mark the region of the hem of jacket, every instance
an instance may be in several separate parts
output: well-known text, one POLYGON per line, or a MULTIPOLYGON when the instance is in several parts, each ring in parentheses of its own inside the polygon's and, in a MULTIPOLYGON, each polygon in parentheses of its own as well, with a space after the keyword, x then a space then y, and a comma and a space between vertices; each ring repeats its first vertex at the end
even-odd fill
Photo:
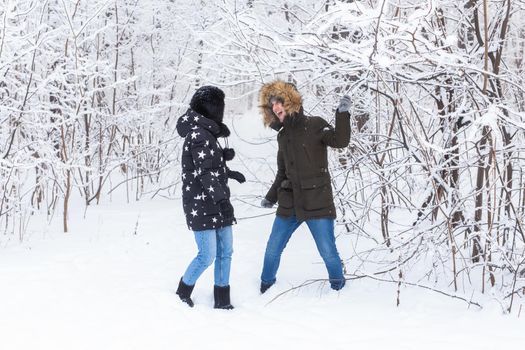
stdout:
POLYGON ((312 219, 319 219, 328 218, 336 220, 337 216, 336 214, 331 215, 329 214, 315 215, 309 216, 311 215, 302 216, 296 215, 298 214, 294 211, 293 213, 288 213, 276 212, 276 216, 285 217, 287 218, 292 216, 293 214, 297 219, 299 221, 304 221, 312 219))
POLYGON ((224 228, 236 224, 236 219, 233 219, 233 220, 217 224, 209 224, 211 225, 205 227, 202 225, 194 226, 196 225, 191 226, 187 224, 188 229, 193 232, 198 231, 214 230, 224 228))

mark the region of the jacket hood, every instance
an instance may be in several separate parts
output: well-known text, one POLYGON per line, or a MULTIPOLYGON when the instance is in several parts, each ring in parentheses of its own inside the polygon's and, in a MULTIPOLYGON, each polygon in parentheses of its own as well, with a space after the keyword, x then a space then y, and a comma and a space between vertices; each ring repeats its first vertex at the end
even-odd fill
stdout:
POLYGON ((281 80, 276 80, 274 81, 263 85, 259 93, 259 105, 263 118, 263 122, 265 126, 269 126, 276 121, 279 122, 278 118, 274 114, 271 107, 270 100, 272 98, 277 98, 282 100, 285 111, 288 116, 291 116, 301 111, 302 107, 302 98, 296 87, 292 83, 288 83, 281 80))
POLYGON ((220 135, 220 128, 218 124, 212 120, 203 116, 190 108, 177 120, 176 128, 179 135, 184 138, 193 130, 198 127, 201 127, 205 129, 210 131, 214 135, 220 135))

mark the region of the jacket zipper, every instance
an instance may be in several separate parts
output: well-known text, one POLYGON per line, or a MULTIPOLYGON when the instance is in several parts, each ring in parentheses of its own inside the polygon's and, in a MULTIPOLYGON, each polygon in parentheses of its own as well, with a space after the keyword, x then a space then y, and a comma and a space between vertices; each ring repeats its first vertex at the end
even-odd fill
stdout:
POLYGON ((310 164, 312 164, 312 161, 308 151, 305 145, 304 144, 302 145, 308 161, 309 161, 310 164))

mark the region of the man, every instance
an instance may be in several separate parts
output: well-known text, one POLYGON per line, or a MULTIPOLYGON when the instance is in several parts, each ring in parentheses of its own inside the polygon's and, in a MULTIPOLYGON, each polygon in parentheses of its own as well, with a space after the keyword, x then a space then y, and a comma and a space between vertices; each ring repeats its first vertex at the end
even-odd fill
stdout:
POLYGON ((305 221, 308 226, 327 269, 331 288, 339 291, 345 284, 340 257, 335 244, 334 225, 336 214, 333 198, 330 175, 328 170, 327 147, 342 148, 349 144, 350 136, 350 116, 349 112, 351 101, 347 95, 343 97, 337 110, 335 128, 319 117, 308 117, 303 114, 302 97, 294 85, 278 80, 264 85, 260 91, 259 98, 264 124, 278 131, 278 151, 277 158, 278 170, 272 186, 260 204, 268 209, 278 202, 277 212, 266 248, 260 288, 261 293, 266 292, 275 282, 282 252, 294 231, 305 221))

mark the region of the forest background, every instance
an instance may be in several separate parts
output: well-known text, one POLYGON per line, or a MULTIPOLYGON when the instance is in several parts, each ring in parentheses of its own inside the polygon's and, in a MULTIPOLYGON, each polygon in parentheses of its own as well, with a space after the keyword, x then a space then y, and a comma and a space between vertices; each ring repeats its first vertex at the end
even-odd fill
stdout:
MULTIPOLYGON (((525 91, 525 0, 343 0, 247 1, 31 0, 0 0, 0 241, 23 241, 32 217, 43 214, 48 222, 60 221, 63 232, 68 232, 71 203, 80 202, 85 212, 121 193, 129 202, 158 197, 177 199, 181 182, 179 160, 181 141, 175 131, 176 118, 187 109, 188 100, 197 87, 208 84, 220 86, 227 94, 227 115, 257 110, 257 91, 263 83, 279 78, 295 83, 303 95, 305 111, 331 121, 339 98, 346 93, 353 98, 351 143, 347 149, 329 154, 338 211, 338 233, 350 235, 361 242, 358 251, 346 261, 348 279, 369 279, 432 290, 482 308, 485 294, 500 303, 503 313, 520 312, 513 307, 525 292, 525 188, 524 167, 525 91)), ((258 173, 272 174, 276 160, 255 155, 243 159, 250 182, 267 188, 269 181, 257 178, 258 173)), ((255 204, 261 193, 241 198, 255 204)), ((254 126, 260 127, 259 116, 254 116, 254 126)), ((275 140, 269 135, 262 143, 275 140)))

